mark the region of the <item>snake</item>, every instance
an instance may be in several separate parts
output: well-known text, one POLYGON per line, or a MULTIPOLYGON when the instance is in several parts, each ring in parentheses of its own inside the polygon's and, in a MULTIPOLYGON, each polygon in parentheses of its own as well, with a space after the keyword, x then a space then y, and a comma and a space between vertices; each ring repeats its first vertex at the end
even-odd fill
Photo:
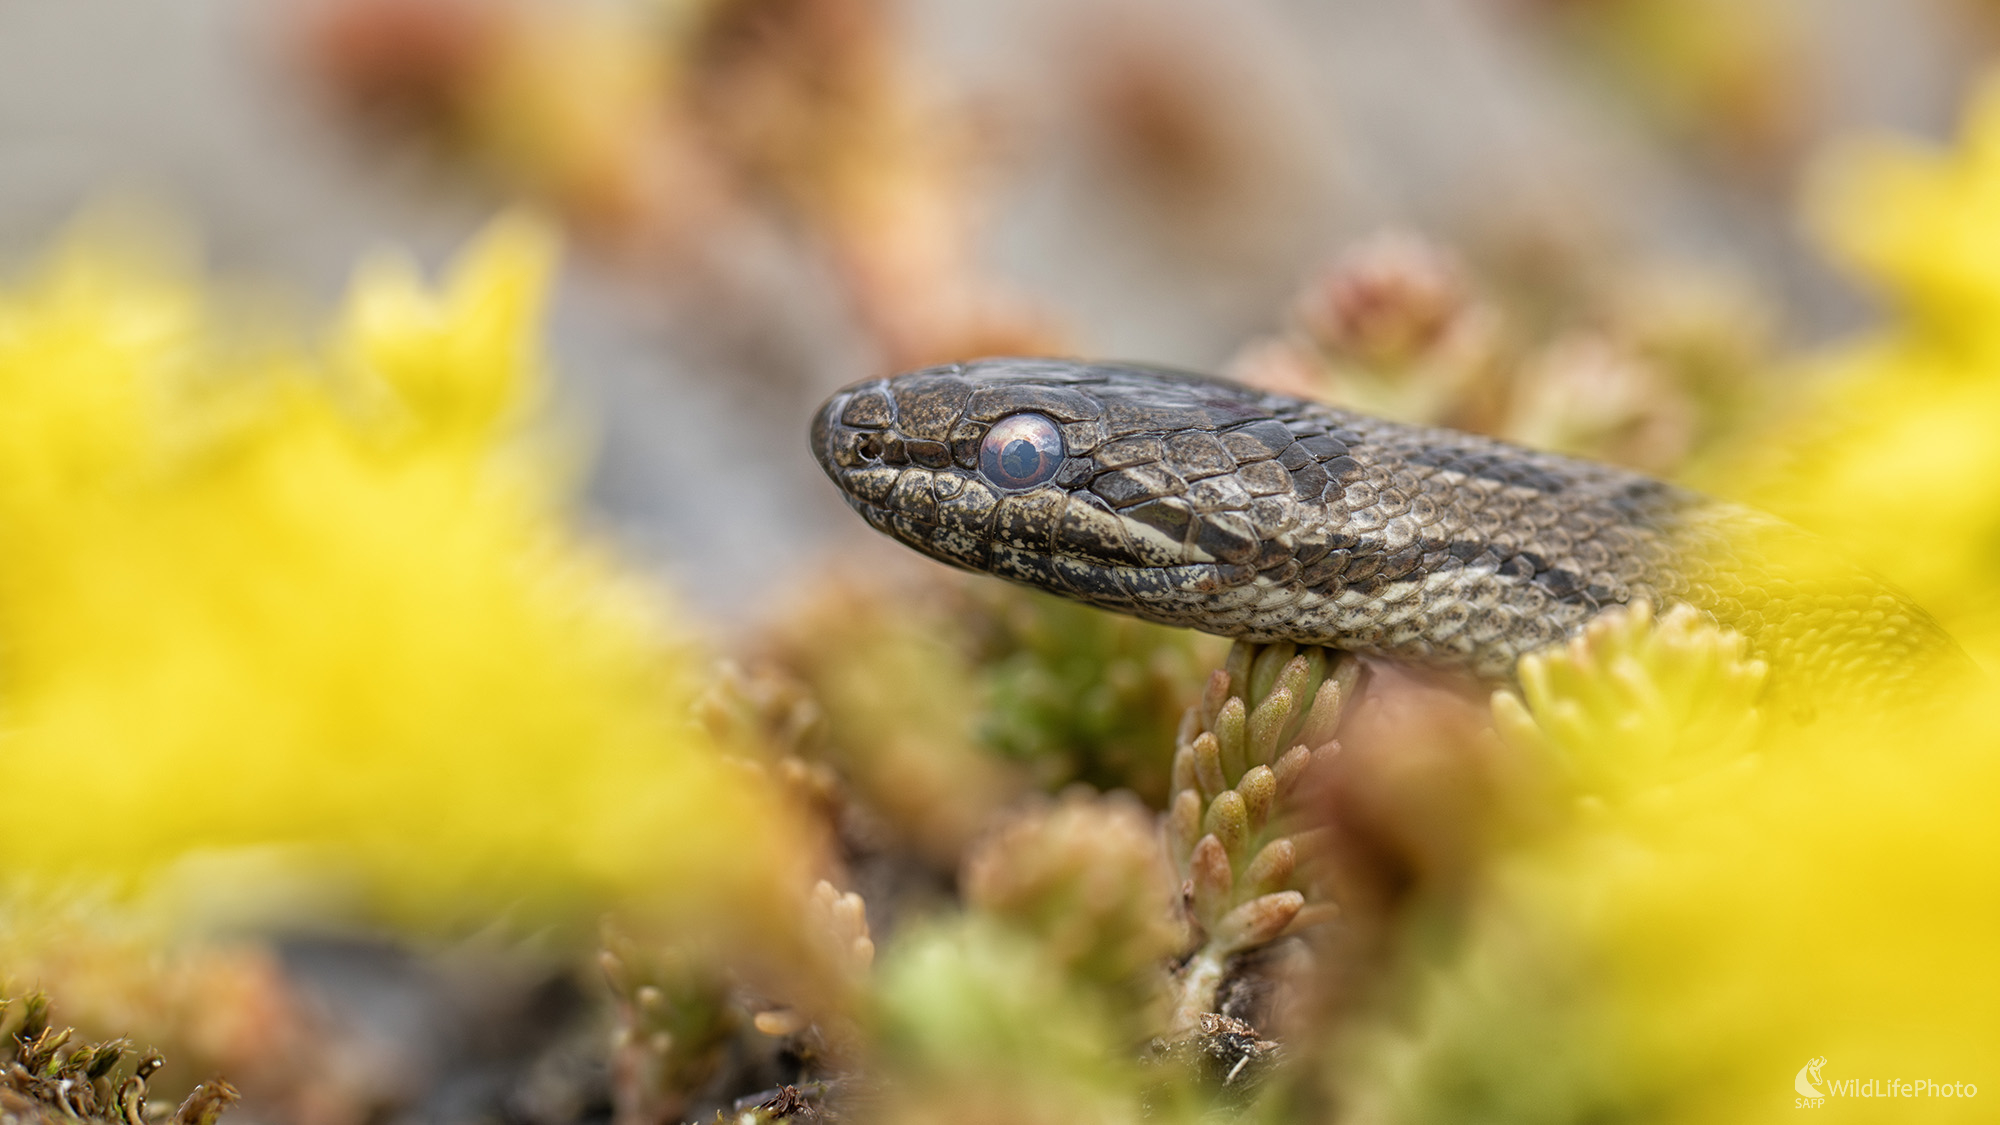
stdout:
POLYGON ((1485 436, 1387 420, 1214 377, 1136 364, 1005 357, 942 365, 854 384, 829 397, 811 421, 811 450, 850 506, 874 528, 933 559, 1159 623, 1255 642, 1288 641, 1507 681, 1523 655, 1564 642, 1610 609, 1643 601, 1662 611, 1683 603, 1743 637, 1777 684, 1803 696, 1907 694, 1959 650, 1949 636, 1907 596, 1806 532, 1772 516, 1623 468, 1531 449, 1485 436))

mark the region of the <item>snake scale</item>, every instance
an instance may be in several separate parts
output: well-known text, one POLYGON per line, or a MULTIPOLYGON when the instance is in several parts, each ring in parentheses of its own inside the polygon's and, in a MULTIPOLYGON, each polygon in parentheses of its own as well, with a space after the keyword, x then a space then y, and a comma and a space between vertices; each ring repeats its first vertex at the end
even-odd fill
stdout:
POLYGON ((857 384, 833 396, 814 417, 811 440, 817 461, 871 526, 932 557, 1145 619, 1253 641, 1289 640, 1505 680, 1520 655, 1562 641, 1606 608, 1645 599, 1662 608, 1685 602, 1745 636, 1779 683, 1799 692, 1872 692, 1917 680, 1956 645, 1909 599, 1790 524, 1632 472, 1450 430, 1399 424, 1214 378, 1127 364, 1005 357, 941 366, 857 384))

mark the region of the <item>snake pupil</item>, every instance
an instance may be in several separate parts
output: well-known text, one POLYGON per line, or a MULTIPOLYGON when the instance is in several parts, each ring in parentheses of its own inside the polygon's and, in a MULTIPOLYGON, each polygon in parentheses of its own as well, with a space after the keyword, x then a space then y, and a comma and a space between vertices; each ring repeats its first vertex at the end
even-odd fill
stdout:
POLYGON ((1002 464, 1007 475, 1017 478, 1027 478, 1032 476, 1041 465, 1041 453, 1031 442, 1024 439, 1018 439, 1008 443, 1002 456, 1002 464))

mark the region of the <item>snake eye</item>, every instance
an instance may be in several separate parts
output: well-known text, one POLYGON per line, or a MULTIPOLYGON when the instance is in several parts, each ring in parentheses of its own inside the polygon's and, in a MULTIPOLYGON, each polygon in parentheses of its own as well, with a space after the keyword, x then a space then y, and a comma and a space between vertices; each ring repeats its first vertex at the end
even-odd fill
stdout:
POLYGON ((1004 489, 1024 489, 1046 482, 1055 475, 1064 460, 1065 452, 1060 431, 1051 420, 1040 414, 1026 413, 1009 417, 993 425, 985 436, 980 449, 980 470, 988 480, 1004 489))

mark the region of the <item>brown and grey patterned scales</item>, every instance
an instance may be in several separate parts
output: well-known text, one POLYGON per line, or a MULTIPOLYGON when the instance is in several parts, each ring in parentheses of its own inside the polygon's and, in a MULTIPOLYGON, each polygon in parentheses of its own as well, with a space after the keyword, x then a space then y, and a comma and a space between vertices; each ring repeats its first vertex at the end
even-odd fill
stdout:
POLYGON ((1637 600, 1691 604, 1744 635, 1789 691, 1874 691, 1918 677, 1957 646, 1910 600, 1789 524, 1625 470, 1534 451, 1466 433, 1399 424, 1204 377, 1135 366, 995 358, 858 384, 832 397, 813 422, 812 445, 824 469, 869 524, 932 557, 1150 620, 1255 641, 1292 640, 1503 679, 1521 654, 1561 641, 1604 608, 1637 600))

